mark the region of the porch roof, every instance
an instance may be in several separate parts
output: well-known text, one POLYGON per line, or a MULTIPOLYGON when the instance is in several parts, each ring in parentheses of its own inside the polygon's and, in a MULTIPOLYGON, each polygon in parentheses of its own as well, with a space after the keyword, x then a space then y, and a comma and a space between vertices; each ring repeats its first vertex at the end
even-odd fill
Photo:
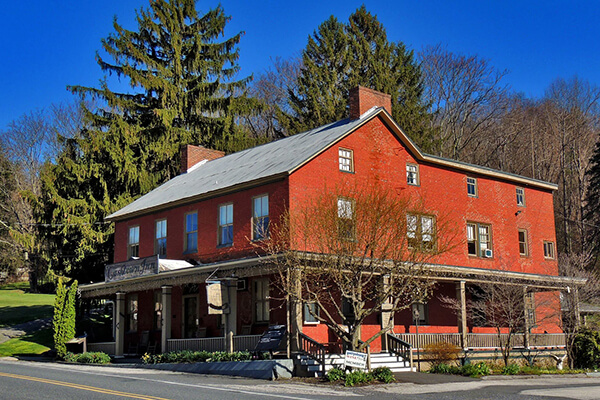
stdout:
MULTIPOLYGON (((100 297, 114 294, 118 292, 126 292, 156 289, 166 285, 181 285, 191 283, 203 283, 210 275, 216 279, 234 276, 241 278, 262 275, 274 272, 273 266, 270 262, 279 256, 270 256, 252 257, 170 270, 162 270, 157 274, 111 282, 104 282, 81 285, 80 289, 82 298, 89 298, 100 297)), ((464 281, 468 283, 496 283, 510 285, 522 285, 539 290, 566 290, 584 285, 587 280, 583 278, 538 274, 509 271, 436 264, 424 264, 422 271, 422 278, 439 281, 464 281)))

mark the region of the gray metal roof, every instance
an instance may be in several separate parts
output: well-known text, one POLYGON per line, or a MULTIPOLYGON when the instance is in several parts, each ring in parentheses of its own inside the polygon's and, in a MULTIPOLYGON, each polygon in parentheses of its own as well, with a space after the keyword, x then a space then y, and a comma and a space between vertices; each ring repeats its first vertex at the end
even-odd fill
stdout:
POLYGON ((319 127, 312 130, 212 160, 172 179, 107 217, 108 220, 120 219, 131 214, 137 214, 173 203, 183 201, 241 184, 279 175, 285 173, 289 173, 355 129, 378 112, 382 108, 374 108, 356 120, 347 119, 319 127))
POLYGON ((194 200, 205 195, 217 194, 225 190, 234 188, 238 185, 272 179, 289 174, 308 161, 378 114, 390 123, 393 130, 415 154, 417 159, 468 171, 538 186, 546 189, 557 190, 557 185, 530 178, 423 153, 402 131, 383 107, 374 107, 355 120, 346 119, 319 127, 312 130, 222 157, 202 164, 172 179, 107 217, 106 220, 117 220, 131 217, 194 200))

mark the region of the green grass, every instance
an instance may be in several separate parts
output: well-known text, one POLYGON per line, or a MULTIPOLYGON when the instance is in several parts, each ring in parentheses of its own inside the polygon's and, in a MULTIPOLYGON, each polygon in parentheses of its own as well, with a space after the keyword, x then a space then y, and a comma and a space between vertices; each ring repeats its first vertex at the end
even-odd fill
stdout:
POLYGON ((22 336, 18 338, 11 339, 4 343, 0 344, 0 357, 23 355, 34 355, 41 354, 49 350, 53 344, 52 329, 48 328, 46 329, 40 330, 32 334, 22 336))
POLYGON ((29 287, 27 283, 18 283, 4 286, 0 288, 0 327, 9 326, 30 321, 41 318, 51 317, 53 313, 53 307, 54 295, 48 294, 42 294, 26 293, 29 287))

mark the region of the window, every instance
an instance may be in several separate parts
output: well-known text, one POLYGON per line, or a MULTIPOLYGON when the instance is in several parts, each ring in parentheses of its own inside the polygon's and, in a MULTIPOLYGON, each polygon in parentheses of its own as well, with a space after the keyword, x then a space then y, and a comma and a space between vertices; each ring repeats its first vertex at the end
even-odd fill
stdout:
POLYGON ((467 223, 468 254, 474 256, 490 258, 492 257, 491 230, 491 226, 486 224, 472 223, 467 223))
POLYGON ((218 236, 219 234, 218 242, 220 246, 232 245, 233 241, 233 204, 228 204, 219 206, 219 229, 218 236))
POLYGON ((549 241, 544 241, 543 244, 544 252, 544 256, 545 258, 554 259, 555 257, 554 247, 554 243, 549 241))
POLYGON ((254 279, 253 284, 254 306, 255 312, 254 316, 257 323, 264 322, 269 322, 269 282, 268 277, 264 279, 254 279))
POLYGON ((127 327, 126 331, 137 331, 138 313, 138 298, 137 294, 132 294, 128 296, 127 313, 127 317, 126 321, 127 327))
POLYGON ((162 328, 162 295, 161 291, 155 291, 154 294, 154 321, 153 325, 154 329, 159 330, 162 328))
POLYGON ((412 249, 417 249, 425 251, 431 251, 435 249, 435 219, 433 216, 425 215, 421 215, 407 214, 407 235, 408 247, 412 249))
POLYGON ((319 321, 317 317, 319 315, 318 304, 314 302, 307 302, 305 303, 304 304, 304 323, 307 324, 314 324, 319 323, 319 321))
POLYGON ((525 192, 523 188, 517 187, 516 190, 516 197, 517 205, 520 206, 525 206, 525 192))
POLYGON ((418 165, 414 164, 407 164, 406 167, 407 179, 407 183, 410 185, 419 185, 419 176, 418 165))
POLYGON ((518 232, 519 250, 519 254, 522 256, 527 256, 528 254, 528 242, 527 231, 525 230, 519 229, 518 232))
POLYGON ((129 227, 128 241, 127 252, 128 259, 135 257, 139 257, 139 233, 140 229, 139 226, 129 227))
POLYGON ((339 169, 340 171, 349 172, 354 172, 353 153, 353 151, 347 149, 339 148, 339 169))
POLYGON ((354 201, 349 199, 342 198, 338 198, 337 204, 338 214, 338 229, 339 239, 354 240, 355 236, 354 211, 354 201))
POLYGON ((476 197, 478 196, 477 185, 477 179, 472 177, 467 177, 467 192, 468 196, 472 197, 476 197))
POLYGON ((418 316, 418 324, 420 325, 424 325, 428 324, 428 309, 427 304, 418 302, 420 303, 413 303, 412 307, 413 319, 413 324, 417 319, 418 316))
POLYGON ((155 253, 162 257, 166 256, 167 252, 167 221, 168 220, 165 219, 156 221, 155 234, 155 253))
POLYGON ((197 252, 198 244, 198 215, 196 211, 192 213, 186 214, 185 219, 185 239, 184 250, 186 253, 190 253, 197 252))
POLYGON ((253 199, 253 217, 252 221, 253 231, 252 236, 253 240, 260 240, 269 237, 269 199, 268 195, 262 195, 253 199))

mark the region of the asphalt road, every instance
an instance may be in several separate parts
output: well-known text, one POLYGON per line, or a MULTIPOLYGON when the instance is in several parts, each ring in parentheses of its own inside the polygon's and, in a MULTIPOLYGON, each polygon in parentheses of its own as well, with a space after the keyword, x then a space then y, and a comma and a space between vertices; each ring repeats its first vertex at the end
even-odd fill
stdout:
POLYGON ((347 388, 323 384, 314 385, 296 381, 271 382, 238 378, 179 373, 150 370, 61 364, 0 360, 0 400, 39 399, 59 400, 72 399, 100 400, 111 399, 173 400, 184 399, 238 400, 243 399, 292 399, 296 400, 329 399, 429 399, 433 400, 460 399, 496 399, 500 400, 519 399, 533 400, 552 399, 600 400, 600 376, 596 377, 549 377, 526 379, 515 379, 461 380, 439 383, 423 383, 419 384, 404 382, 387 385, 376 385, 359 388, 347 388))

